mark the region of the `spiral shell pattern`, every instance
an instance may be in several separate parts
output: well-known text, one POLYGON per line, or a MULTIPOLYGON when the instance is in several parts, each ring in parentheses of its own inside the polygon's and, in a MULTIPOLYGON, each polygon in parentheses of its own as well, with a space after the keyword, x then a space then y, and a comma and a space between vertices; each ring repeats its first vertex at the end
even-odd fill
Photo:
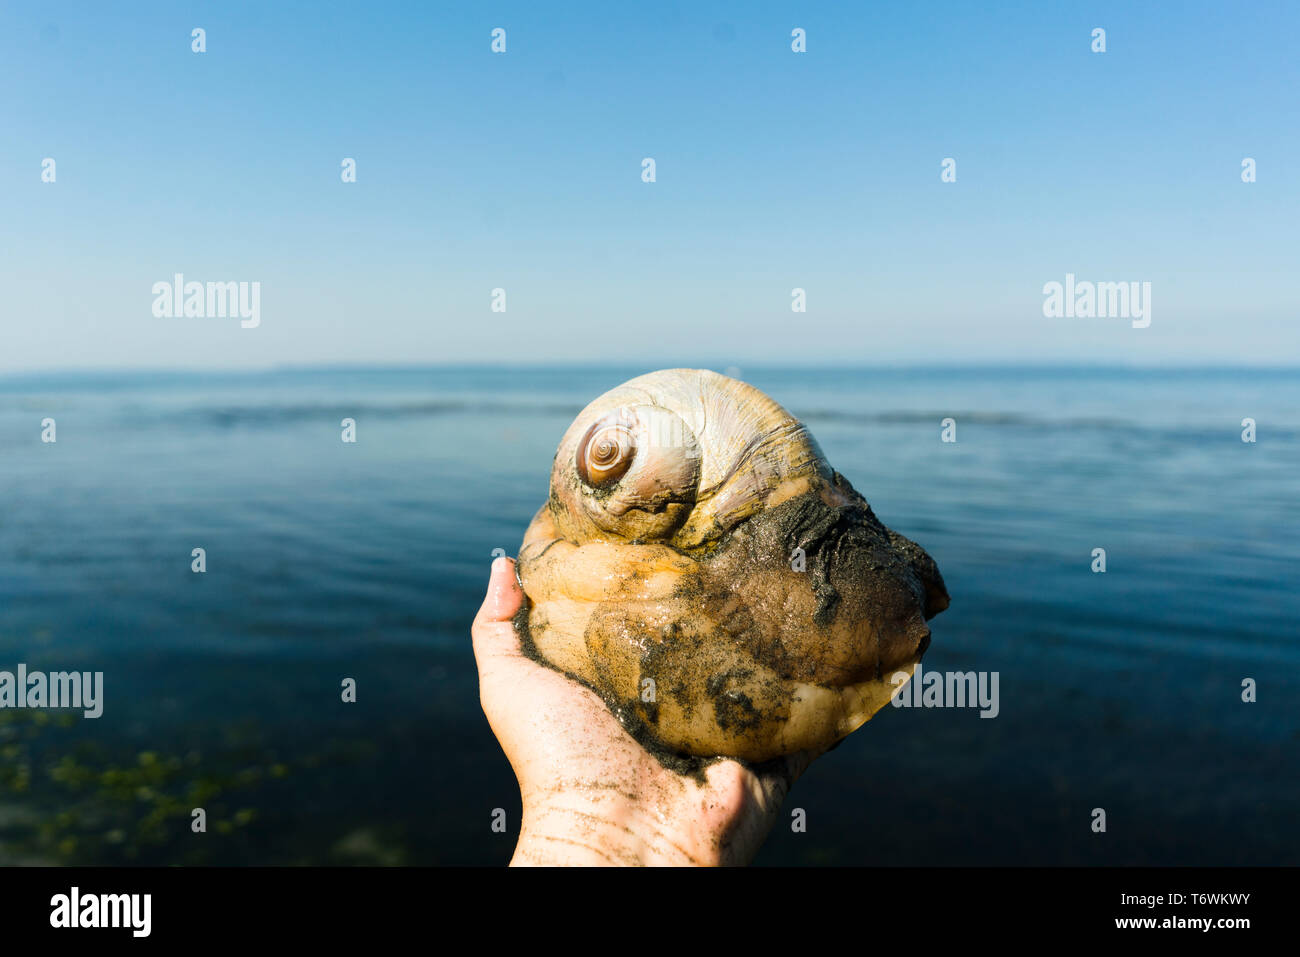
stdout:
POLYGON ((618 481, 629 469, 637 453, 634 418, 624 409, 620 408, 593 423, 579 443, 576 458, 576 466, 579 477, 584 483, 593 488, 604 488, 618 481))

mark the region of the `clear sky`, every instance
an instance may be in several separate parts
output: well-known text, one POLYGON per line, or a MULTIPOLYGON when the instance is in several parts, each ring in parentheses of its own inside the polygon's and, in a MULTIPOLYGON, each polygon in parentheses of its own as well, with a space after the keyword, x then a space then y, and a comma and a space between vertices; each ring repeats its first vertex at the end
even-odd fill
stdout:
POLYGON ((709 365, 1070 360, 1136 363, 1294 363, 1300 352, 1300 5, 1293 3, 397 3, 169 2, 4 3, 0 16, 0 372, 63 367, 259 367, 285 363, 610 361, 709 365), (1070 272, 1080 280, 1151 282, 1151 326, 1135 330, 1127 320, 1045 318, 1043 286, 1070 272), (194 281, 260 282, 260 326, 244 330, 237 319, 156 318, 152 285, 178 273, 194 281), (1241 182, 1242 158, 1257 160, 1257 183, 1241 182), (490 51, 492 28, 506 28, 506 53, 490 51), (807 313, 791 312, 792 288, 806 289, 807 313), (943 158, 956 159, 957 182, 940 182, 943 158), (356 159, 357 182, 340 181, 343 158, 356 159), (191 52, 192 28, 206 30, 206 53, 191 52), (791 52, 793 28, 806 30, 807 53, 791 52), (1106 53, 1091 52, 1093 28, 1106 29, 1106 53), (655 158, 657 182, 642 182, 643 157, 655 158), (495 287, 506 289, 506 313, 490 311, 495 287), (56 160, 56 182, 41 182, 43 159, 56 160))

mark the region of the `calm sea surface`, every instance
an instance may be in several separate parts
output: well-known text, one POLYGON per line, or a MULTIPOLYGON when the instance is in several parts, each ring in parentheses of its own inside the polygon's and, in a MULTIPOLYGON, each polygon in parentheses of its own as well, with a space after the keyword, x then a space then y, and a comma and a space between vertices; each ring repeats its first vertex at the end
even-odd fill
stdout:
MULTIPOLYGON (((592 397, 646 369, 286 371, 245 375, 53 375, 0 378, 0 669, 104 671, 104 716, 94 721, 60 712, 0 710, 0 863, 504 863, 512 850, 520 806, 512 775, 480 711, 467 626, 482 597, 492 548, 514 553, 527 522, 545 499, 551 454, 572 417, 592 397), (191 833, 190 809, 207 809, 208 833, 191 833), (357 420, 357 444, 340 442, 342 418, 357 420), (40 442, 41 419, 57 420, 57 443, 40 442), (357 703, 340 702, 342 678, 356 678, 357 703), (506 808, 510 834, 492 834, 491 815, 506 808), (207 573, 190 572, 194 547, 207 549, 207 573)), ((744 370, 742 376, 807 421, 833 465, 853 482, 885 522, 921 543, 937 560, 954 600, 935 625, 926 669, 999 672, 1000 714, 989 721, 974 709, 886 710, 811 769, 786 805, 807 812, 806 834, 778 824, 759 863, 982 864, 1300 864, 1300 371, 744 370), (1242 418, 1258 421, 1258 443, 1241 442, 1242 418), (940 442, 942 418, 957 420, 957 443, 940 442), (1096 547, 1106 549, 1106 574, 1089 570, 1096 547), (1106 834, 1091 831, 1093 808, 1106 810, 1106 834), (1243 679, 1257 682, 1257 702, 1242 702, 1243 679)))

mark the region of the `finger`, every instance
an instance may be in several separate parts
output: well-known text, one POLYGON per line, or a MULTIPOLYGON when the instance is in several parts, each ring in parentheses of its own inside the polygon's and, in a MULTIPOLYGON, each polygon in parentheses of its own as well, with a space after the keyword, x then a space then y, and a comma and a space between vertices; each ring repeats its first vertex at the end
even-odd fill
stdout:
POLYGON ((516 578, 513 563, 510 559, 502 557, 494 560, 486 596, 471 628, 473 648, 482 681, 486 662, 493 659, 522 657, 519 637, 511 620, 521 606, 523 595, 516 578))
POLYGON ((779 799, 783 798, 821 752, 804 750, 772 759, 753 768, 754 773, 765 789, 779 799))
POLYGON ((785 771, 791 786, 797 781, 819 755, 819 753, 807 750, 803 750, 785 757, 785 771))
POLYGON ((523 596, 516 579, 514 562, 506 557, 498 557, 492 563, 487 593, 474 621, 472 628, 476 630, 481 625, 494 622, 507 622, 516 614, 522 602, 523 596))

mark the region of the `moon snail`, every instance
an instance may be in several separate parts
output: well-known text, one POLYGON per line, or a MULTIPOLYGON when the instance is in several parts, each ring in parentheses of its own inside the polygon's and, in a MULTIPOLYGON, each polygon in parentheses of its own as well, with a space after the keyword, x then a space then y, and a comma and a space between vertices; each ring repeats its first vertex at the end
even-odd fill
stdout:
POLYGON ((549 499, 530 523, 519 553, 518 573, 527 601, 519 619, 527 650, 536 659, 583 682, 599 694, 630 731, 667 752, 701 757, 726 756, 758 762, 798 751, 825 749, 866 722, 897 691, 896 674, 910 675, 930 643, 928 620, 948 606, 949 597, 935 562, 915 543, 881 524, 863 497, 830 466, 808 430, 776 402, 747 384, 709 371, 678 369, 642 375, 596 399, 582 411, 562 437, 552 466, 549 499))

